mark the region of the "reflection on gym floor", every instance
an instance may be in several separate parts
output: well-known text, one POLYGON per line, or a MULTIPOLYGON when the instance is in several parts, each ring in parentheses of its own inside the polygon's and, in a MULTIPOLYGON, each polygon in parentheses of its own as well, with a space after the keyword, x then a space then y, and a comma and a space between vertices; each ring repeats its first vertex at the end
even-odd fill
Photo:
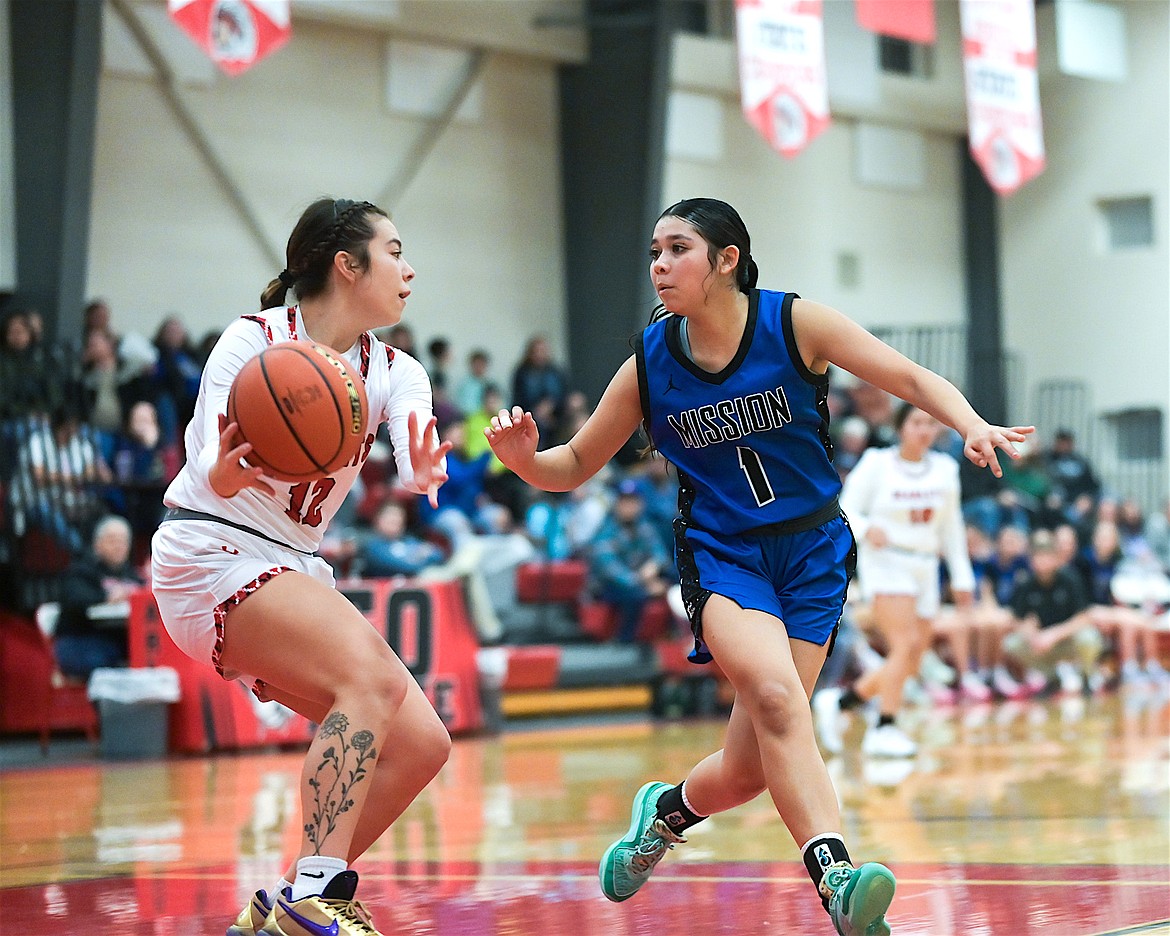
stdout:
MULTIPOLYGON (((913 761, 864 759, 855 733, 829 765, 844 806, 847 838, 855 857, 885 861, 896 871, 901 885, 889 918, 896 934, 1045 934, 1170 933, 1170 704, 1163 694, 1138 693, 920 710, 911 728, 921 749, 913 761)), ((449 766, 359 865, 362 898, 384 932, 399 934, 782 934, 831 933, 831 926, 767 797, 695 827, 637 898, 617 906, 603 900, 596 884, 596 861, 607 844, 627 826, 630 795, 648 778, 678 780, 698 757, 719 746, 722 722, 641 723, 511 732, 497 738, 457 740, 449 766)), ((3 868, 1 930, 5 934, 221 934, 254 889, 274 882, 296 843, 287 833, 301 757, 290 751, 118 765, 89 760, 67 767, 13 769, 0 775, 0 852, 3 868)))

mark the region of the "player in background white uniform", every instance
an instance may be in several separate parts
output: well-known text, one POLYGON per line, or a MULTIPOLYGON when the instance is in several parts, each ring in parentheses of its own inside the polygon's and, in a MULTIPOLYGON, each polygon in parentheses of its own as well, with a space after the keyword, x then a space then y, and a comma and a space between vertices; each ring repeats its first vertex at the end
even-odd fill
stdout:
POLYGON ((865 754, 895 757, 914 756, 917 745, 895 724, 907 678, 917 672, 923 655, 932 643, 932 622, 940 606, 939 556, 945 558, 957 607, 971 608, 974 579, 960 506, 959 468, 955 459, 931 448, 942 426, 934 417, 906 403, 896 411, 897 446, 868 449, 846 478, 840 500, 858 541, 858 577, 864 597, 871 605, 872 623, 888 644, 884 664, 861 677, 848 690, 826 689, 818 692, 813 702, 824 745, 840 750, 840 738, 833 726, 842 708, 852 708, 877 696, 880 700, 878 721, 865 732, 862 749, 865 754))
POLYGON ((226 679, 246 677, 261 700, 276 700, 321 726, 306 754, 301 780, 301 847, 296 860, 271 892, 259 891, 228 931, 229 936, 297 936, 378 934, 356 896, 357 876, 348 866, 374 842, 437 773, 449 756, 450 736, 415 680, 375 628, 335 589, 330 567, 313 552, 363 464, 380 421, 388 421, 401 482, 437 505, 437 489, 445 480, 445 445, 438 443, 427 376, 417 361, 380 343, 369 331, 399 322, 415 273, 403 257, 400 235, 384 211, 366 202, 320 198, 305 210, 289 238, 285 269, 261 295, 261 314, 243 317, 227 328, 205 366, 194 417, 185 434, 187 462, 164 496, 168 511, 152 543, 152 586, 165 625, 181 650, 215 667, 226 679), (353 462, 327 478, 296 484, 282 483, 243 463, 250 449, 224 415, 229 388, 243 364, 270 344, 287 339, 313 341, 339 351, 365 384, 369 404, 365 443, 353 462), (287 288, 295 287, 299 306, 284 307, 287 288))

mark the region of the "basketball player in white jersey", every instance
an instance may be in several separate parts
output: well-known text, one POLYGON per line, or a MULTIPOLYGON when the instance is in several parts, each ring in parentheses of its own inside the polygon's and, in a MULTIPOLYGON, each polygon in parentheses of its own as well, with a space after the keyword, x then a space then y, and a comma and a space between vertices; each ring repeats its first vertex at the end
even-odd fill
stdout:
POLYGON ((307 752, 301 779, 301 846, 297 859, 272 891, 259 891, 227 932, 231 936, 353 936, 378 933, 356 896, 357 876, 348 866, 379 837, 445 764, 451 744, 447 731, 413 677, 376 629, 335 589, 331 568, 314 552, 361 468, 381 422, 388 422, 401 483, 437 504, 437 489, 445 480, 445 446, 437 441, 428 376, 415 359, 380 342, 370 330, 399 322, 415 273, 403 256, 400 235, 384 211, 369 203, 327 198, 307 207, 288 239, 285 270, 264 291, 259 314, 245 316, 228 326, 211 354, 204 371, 194 417, 185 432, 186 464, 165 494, 167 514, 153 540, 153 590, 166 629, 183 652, 214 667, 226 679, 244 678, 263 701, 276 700, 321 726, 307 752), (364 382, 369 405, 363 446, 350 464, 319 480, 289 485, 244 464, 250 449, 224 415, 230 386, 244 364, 270 344, 286 340, 313 341, 336 350, 364 382), (300 303, 289 308, 283 300, 292 286, 300 303))
POLYGON ((823 744, 831 751, 840 749, 840 739, 834 724, 841 709, 852 708, 876 696, 880 701, 878 721, 866 731, 861 750, 873 756, 906 757, 915 755, 917 746, 895 723, 907 678, 918 671, 922 657, 932 641, 932 621, 940 605, 939 558, 945 558, 957 607, 971 607, 974 579, 961 512, 958 463, 951 457, 931 448, 942 426, 934 417, 909 404, 902 404, 895 415, 898 445, 867 450, 846 478, 840 499, 858 540, 858 578, 864 597, 871 605, 872 622, 888 646, 885 662, 846 690, 828 688, 817 693, 813 703, 823 744))

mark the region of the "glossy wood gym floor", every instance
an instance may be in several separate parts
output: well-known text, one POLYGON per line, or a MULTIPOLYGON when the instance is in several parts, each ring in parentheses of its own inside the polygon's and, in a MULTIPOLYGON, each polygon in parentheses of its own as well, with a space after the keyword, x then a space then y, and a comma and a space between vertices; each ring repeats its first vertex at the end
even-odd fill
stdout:
MULTIPOLYGON (((907 722, 922 751, 907 764, 862 759, 856 726, 846 754, 830 761, 854 855, 888 862, 900 880, 890 919, 895 934, 1056 934, 1170 934, 1170 702, 1153 691, 910 712, 907 722)), ((498 738, 457 739, 449 765, 402 819, 359 864, 362 897, 384 933, 435 936, 806 934, 832 933, 791 842, 766 797, 702 824, 663 864, 640 895, 613 906, 599 895, 595 867, 602 850, 627 827, 630 796, 647 778, 680 779, 695 759, 720 745, 720 722, 628 723, 509 732, 498 738)), ((67 765, 10 767, 0 774, 0 932, 7 936, 57 934, 186 936, 223 933, 254 888, 272 885, 295 841, 288 832, 301 758, 294 753, 257 753, 127 764, 104 763, 91 756, 67 765)))

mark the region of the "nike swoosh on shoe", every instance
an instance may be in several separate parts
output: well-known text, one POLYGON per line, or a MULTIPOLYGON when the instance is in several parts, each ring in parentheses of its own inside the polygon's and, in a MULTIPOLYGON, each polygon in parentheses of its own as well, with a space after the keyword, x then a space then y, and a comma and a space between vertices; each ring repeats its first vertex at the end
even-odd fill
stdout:
POLYGON ((339 936, 339 923, 334 919, 327 927, 308 919, 299 914, 281 899, 280 906, 295 923, 313 936, 339 936))

